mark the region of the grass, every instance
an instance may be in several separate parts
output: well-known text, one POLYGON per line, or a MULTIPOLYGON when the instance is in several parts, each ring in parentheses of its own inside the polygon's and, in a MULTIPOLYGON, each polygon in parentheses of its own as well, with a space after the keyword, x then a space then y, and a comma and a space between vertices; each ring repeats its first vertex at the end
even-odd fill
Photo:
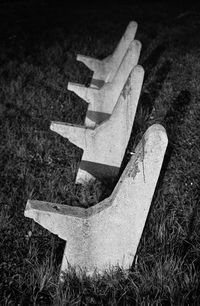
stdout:
POLYGON ((45 0, 42 5, 32 1, 28 5, 21 1, 16 8, 14 3, 1 3, 0 90, 0 118, 1 134, 0 153, 1 157, 0 231, 0 305, 200 305, 200 211, 199 207, 200 161, 200 91, 199 14, 197 8, 165 7, 163 3, 141 4, 104 9, 85 11, 68 12, 65 4, 55 7, 52 0, 48 6, 45 0), (86 110, 86 104, 75 95, 66 90, 68 80, 88 84, 90 75, 87 69, 75 60, 75 54, 80 53, 102 58, 111 52, 119 39, 129 20, 136 20, 139 24, 136 38, 142 42, 143 46, 140 62, 145 70, 145 79, 131 137, 123 163, 124 166, 130 157, 129 152, 133 150, 144 131, 153 123, 162 123, 166 128, 169 139, 169 145, 144 232, 131 270, 128 274, 119 268, 113 269, 101 277, 97 274, 92 279, 83 275, 82 279, 77 278, 73 270, 66 273, 64 285, 58 285, 58 277, 64 244, 61 240, 23 215, 27 199, 38 199, 70 205, 87 207, 93 205, 110 192, 112 187, 100 186, 97 182, 85 188, 75 186, 74 182, 81 155, 81 151, 66 140, 50 131, 49 126, 51 120, 56 120, 82 124, 86 110), (152 4, 155 9, 152 14, 152 4))

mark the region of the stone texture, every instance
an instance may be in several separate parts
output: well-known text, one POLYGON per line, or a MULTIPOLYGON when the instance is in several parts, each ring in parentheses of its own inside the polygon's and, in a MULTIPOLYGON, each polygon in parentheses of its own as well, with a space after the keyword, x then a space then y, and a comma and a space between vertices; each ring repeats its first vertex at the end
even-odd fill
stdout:
POLYGON ((141 44, 139 41, 133 40, 130 44, 122 61, 112 81, 103 85, 100 89, 88 87, 82 86, 84 85, 68 82, 68 89, 74 92, 89 104, 85 120, 85 125, 89 127, 93 127, 98 124, 109 118, 118 99, 121 93, 129 75, 133 67, 137 65, 141 49, 141 44))
POLYGON ((115 178, 118 174, 130 136, 138 102, 142 85, 144 74, 144 70, 140 65, 134 67, 130 75, 109 119, 94 128, 90 128, 83 126, 79 126, 58 122, 52 122, 50 128, 62 136, 69 139, 73 143, 84 150, 76 179, 76 183, 84 184, 90 180, 96 178, 100 180, 112 178, 115 178))
POLYGON ((104 83, 111 82, 113 79, 118 69, 127 50, 130 44, 134 38, 137 30, 137 23, 133 21, 131 21, 128 25, 125 32, 122 37, 117 46, 112 54, 102 60, 100 60, 86 56, 78 54, 77 56, 77 60, 83 62, 90 70, 94 71, 90 86, 91 87, 96 88, 100 88, 104 83))
POLYGON ((160 124, 155 124, 148 129, 140 142, 137 146, 135 152, 126 167, 115 188, 110 197, 92 207, 87 209, 37 201, 28 200, 25 212, 25 216, 33 219, 41 225, 67 242, 62 262, 61 271, 66 271, 70 266, 75 267, 78 274, 83 270, 92 275, 94 271, 101 273, 112 267, 119 266, 127 270, 132 264, 143 230, 159 175, 168 141, 165 130, 160 124))

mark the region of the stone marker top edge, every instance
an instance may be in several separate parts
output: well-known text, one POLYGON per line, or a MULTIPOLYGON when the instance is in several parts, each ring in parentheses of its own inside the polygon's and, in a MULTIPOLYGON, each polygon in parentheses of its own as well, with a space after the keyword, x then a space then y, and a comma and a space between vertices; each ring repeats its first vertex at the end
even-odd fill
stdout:
POLYGON ((111 204, 110 197, 109 197, 104 200, 100 202, 92 207, 88 208, 79 207, 75 206, 71 206, 63 204, 53 203, 45 201, 32 200, 28 200, 26 205, 26 209, 24 214, 28 217, 29 213, 27 212, 30 210, 34 210, 43 212, 47 212, 57 214, 67 215, 72 217, 85 219, 89 217, 110 206, 111 204), (98 208, 99 204, 101 207, 98 208))
POLYGON ((164 142, 168 143, 168 139, 167 135, 166 130, 163 125, 162 125, 158 123, 154 124, 149 127, 144 134, 145 139, 147 139, 149 136, 149 134, 156 134, 154 133, 160 134, 161 138, 162 136, 163 142, 164 142))
POLYGON ((135 36, 135 34, 138 28, 138 24, 137 22, 132 20, 132 21, 129 22, 125 30, 125 31, 121 37, 116 47, 115 48, 113 53, 109 55, 105 58, 104 57, 103 62, 107 62, 105 61, 110 57, 111 57, 113 61, 113 58, 117 56, 115 55, 119 52, 116 51, 120 50, 123 45, 123 42, 126 40, 133 40, 135 36))
POLYGON ((91 130, 95 130, 95 127, 88 127, 84 125, 82 125, 70 123, 58 121, 51 121, 50 128, 51 129, 53 129, 53 126, 56 125, 63 125, 75 127, 80 128, 86 130, 86 129, 91 130))
POLYGON ((127 28, 129 27, 134 28, 138 26, 138 23, 136 21, 132 20, 128 23, 127 28))
POLYGON ((165 128, 159 124, 155 124, 148 128, 148 129, 143 136, 142 139, 136 148, 136 151, 127 165, 123 173, 114 189, 112 193, 109 197, 93 206, 89 208, 75 207, 61 204, 46 202, 47 201, 28 200, 26 205, 25 216, 27 211, 27 217, 29 210, 38 210, 40 211, 58 214, 62 214, 84 219, 96 214, 112 205, 113 201, 117 194, 121 184, 125 179, 129 177, 130 172, 133 179, 136 175, 138 170, 137 167, 139 161, 143 160, 145 152, 144 148, 145 142, 150 136, 156 134, 154 133, 160 134, 160 138, 162 138, 162 142, 167 146, 168 140, 165 128))

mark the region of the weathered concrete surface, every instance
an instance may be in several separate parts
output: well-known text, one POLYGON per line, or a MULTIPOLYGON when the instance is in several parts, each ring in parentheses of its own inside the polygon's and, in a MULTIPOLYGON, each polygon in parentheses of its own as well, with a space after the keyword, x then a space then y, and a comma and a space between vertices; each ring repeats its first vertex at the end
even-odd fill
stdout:
POLYGON ((139 41, 133 40, 130 44, 124 57, 115 76, 112 81, 103 85, 100 89, 88 87, 82 86, 84 85, 68 82, 68 89, 76 93, 80 97, 88 103, 89 103, 85 121, 85 125, 89 127, 93 127, 97 124, 99 124, 109 118, 124 86, 131 71, 133 67, 137 65, 141 49, 141 44, 139 41))
POLYGON ((56 204, 46 202, 34 201, 29 200, 26 205, 25 216, 31 218, 54 234, 67 241, 62 263, 61 271, 66 271, 70 266, 75 267, 78 274, 81 269, 91 274, 95 271, 102 273, 110 267, 120 266, 126 270, 131 266, 141 237, 148 213, 160 171, 168 141, 165 129, 160 124, 155 124, 149 128, 136 148, 135 153, 129 162, 110 197, 92 207, 87 209, 56 204))
POLYGON ((118 69, 127 50, 130 44, 134 38, 138 27, 137 23, 133 21, 131 21, 128 25, 125 32, 122 37, 117 46, 112 54, 102 60, 100 60, 86 56, 78 54, 77 56, 77 60, 83 62, 90 70, 94 71, 90 86, 91 87, 96 88, 100 88, 104 83, 111 82, 113 79, 118 69))
POLYGON ((142 85, 144 74, 144 69, 139 65, 134 67, 116 104, 110 118, 94 128, 88 128, 84 126, 78 126, 57 122, 52 122, 50 128, 51 130, 56 132, 62 136, 69 139, 73 143, 84 150, 82 158, 75 182, 83 184, 94 178, 103 179, 115 178, 118 174, 121 164, 129 139, 134 119, 142 85))

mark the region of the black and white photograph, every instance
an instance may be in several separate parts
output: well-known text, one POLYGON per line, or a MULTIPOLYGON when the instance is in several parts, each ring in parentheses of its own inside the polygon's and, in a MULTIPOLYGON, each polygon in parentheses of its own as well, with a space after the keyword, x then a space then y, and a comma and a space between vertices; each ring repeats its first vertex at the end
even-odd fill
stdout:
POLYGON ((191 0, 101 0, 71 1, 63 0, 0 0, 0 306, 200 306, 200 2, 191 0))

